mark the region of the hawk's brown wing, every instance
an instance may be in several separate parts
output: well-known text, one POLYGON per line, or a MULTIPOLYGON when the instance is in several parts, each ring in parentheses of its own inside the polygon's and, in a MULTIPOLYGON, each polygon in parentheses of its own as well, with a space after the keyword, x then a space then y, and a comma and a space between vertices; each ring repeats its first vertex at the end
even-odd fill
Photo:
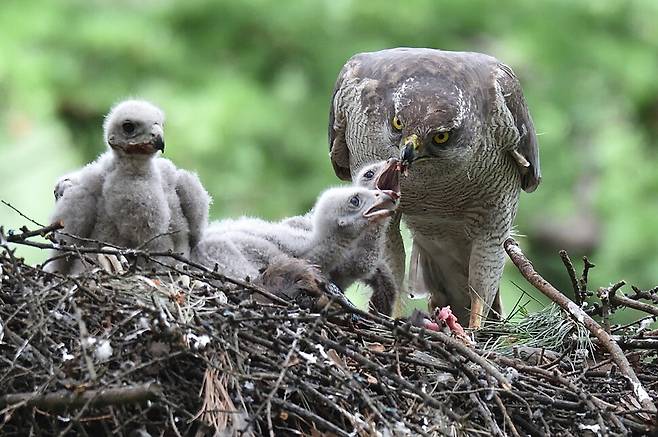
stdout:
POLYGON ((519 153, 530 163, 530 167, 526 171, 522 173, 522 188, 527 192, 531 192, 535 190, 540 182, 541 178, 538 145, 537 139, 533 122, 527 107, 521 86, 516 76, 510 67, 502 63, 498 65, 501 73, 498 76, 498 81, 504 96, 506 105, 513 117, 520 136, 518 148, 519 153))
POLYGON ((349 152, 345 138, 346 120, 344 114, 336 107, 339 103, 339 93, 341 92, 345 78, 351 74, 352 67, 349 60, 343 67, 340 72, 334 87, 330 104, 330 109, 328 131, 330 158, 335 172, 338 177, 343 180, 351 180, 351 175, 349 161, 349 152))

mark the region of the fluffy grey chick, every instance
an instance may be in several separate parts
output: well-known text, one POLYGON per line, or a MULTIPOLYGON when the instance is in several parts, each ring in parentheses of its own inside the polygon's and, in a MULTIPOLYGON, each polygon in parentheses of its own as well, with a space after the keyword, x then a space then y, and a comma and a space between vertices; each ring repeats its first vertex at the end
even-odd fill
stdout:
MULTIPOLYGON (((197 243, 206 226, 210 198, 201 185, 196 175, 176 168, 170 161, 157 156, 157 151, 164 151, 164 114, 160 109, 148 102, 139 100, 126 100, 113 107, 104 122, 104 138, 110 150, 79 171, 65 176, 59 180, 55 188, 56 206, 51 220, 63 222, 65 234, 98 240, 114 245, 132 248, 146 248, 152 250, 169 250, 189 254, 190 247, 197 243)), ((48 270, 62 272, 77 271, 81 267, 62 257, 48 266, 48 270)), ((59 236, 67 243, 80 243, 80 240, 67 236, 59 236)))
MULTIPOLYGON (((297 256, 307 259, 320 267, 322 272, 332 272, 337 268, 346 264, 354 255, 354 249, 372 234, 374 241, 379 241, 377 235, 385 231, 389 219, 397 207, 398 193, 388 190, 373 190, 362 187, 343 187, 329 189, 322 193, 313 209, 312 224, 312 229, 307 250, 297 256)), ((338 285, 349 286, 351 282, 345 278, 338 276, 333 279, 343 283, 338 285)))
POLYGON ((264 239, 279 248, 282 252, 294 254, 304 250, 307 246, 311 230, 311 219, 309 214, 300 217, 304 223, 301 227, 291 225, 285 222, 289 219, 278 222, 271 222, 258 218, 245 216, 237 219, 226 219, 216 222, 210 224, 208 232, 217 235, 224 233, 233 233, 238 232, 264 239))
POLYGON ((239 230, 221 230, 221 221, 210 226, 197 246, 193 248, 191 255, 192 260, 211 268, 215 269, 220 273, 229 277, 249 280, 256 278, 259 274, 269 263, 273 259, 284 254, 276 246, 266 240, 239 230))
POLYGON ((250 276, 252 278, 259 272, 267 267, 274 259, 283 255, 293 258, 307 260, 325 274, 340 265, 344 265, 347 258, 351 256, 354 243, 360 240, 364 233, 381 232, 397 205, 397 197, 395 193, 368 189, 360 187, 330 188, 321 194, 312 211, 310 231, 292 232, 294 236, 293 240, 286 242, 283 233, 277 233, 285 227, 278 223, 272 223, 253 218, 231 219, 213 223, 208 229, 200 243, 192 252, 192 259, 212 268, 217 264, 220 272, 240 277, 250 276))
MULTIPOLYGON (((385 233, 388 223, 369 232, 364 232, 360 239, 354 242, 345 261, 330 272, 329 277, 339 288, 345 289, 355 282, 360 280, 370 286, 373 291, 370 301, 374 309, 384 314, 391 315, 399 292, 398 287, 385 251, 387 241, 385 233)), ((380 161, 363 167, 354 179, 354 184, 371 189, 391 191, 396 198, 399 191, 399 163, 395 158, 387 161, 380 161)))
MULTIPOLYGON (((399 287, 390 266, 392 262, 386 255, 385 246, 389 241, 380 232, 366 232, 359 241, 355 241, 346 260, 327 275, 340 289, 345 289, 360 279, 372 288, 371 303, 376 310, 384 314, 391 315, 399 292, 399 287)), ((363 167, 354 179, 354 185, 371 189, 388 190, 399 192, 399 180, 398 161, 394 158, 387 161, 380 161, 363 167)), ((306 214, 287 218, 278 223, 278 226, 284 225, 274 234, 280 241, 282 234, 287 242, 293 234, 301 235, 312 231, 312 224, 314 209, 306 214)))

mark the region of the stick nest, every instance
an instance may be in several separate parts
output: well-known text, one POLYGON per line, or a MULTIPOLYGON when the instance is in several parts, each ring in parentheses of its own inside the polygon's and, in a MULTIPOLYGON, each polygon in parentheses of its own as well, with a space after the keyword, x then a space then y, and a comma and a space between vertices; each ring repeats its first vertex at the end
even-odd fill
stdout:
MULTIPOLYGON (((195 270, 179 258, 161 262, 157 271, 110 274, 96 267, 77 277, 53 275, 21 262, 2 237, 0 246, 0 432, 4 435, 184 435, 363 435, 617 435, 652 432, 654 417, 642 410, 627 382, 594 343, 589 354, 583 354, 578 327, 570 324, 554 351, 536 343, 525 348, 520 332, 533 332, 531 326, 502 322, 482 331, 475 349, 444 333, 427 331, 405 322, 363 312, 339 300, 310 306, 260 300, 257 286, 239 286, 212 272, 195 270)), ((656 401, 658 374, 650 352, 631 352, 630 360, 650 397, 656 401)), ((567 322, 567 316, 553 309, 539 324, 544 332, 546 320, 567 322)))

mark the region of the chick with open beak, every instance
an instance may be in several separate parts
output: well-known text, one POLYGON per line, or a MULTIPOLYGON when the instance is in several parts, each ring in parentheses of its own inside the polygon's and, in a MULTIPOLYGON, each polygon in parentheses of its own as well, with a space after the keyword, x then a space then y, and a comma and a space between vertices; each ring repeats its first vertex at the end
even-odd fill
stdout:
POLYGON ((370 298, 371 308, 384 314, 391 315, 396 306, 399 294, 399 287, 392 272, 390 261, 384 254, 389 241, 386 237, 386 231, 393 221, 399 220, 400 180, 398 167, 400 162, 394 158, 385 161, 381 161, 369 164, 361 168, 353 181, 354 185, 369 189, 373 193, 379 195, 374 197, 375 203, 369 207, 365 214, 371 216, 368 228, 352 246, 349 254, 341 264, 337 264, 330 273, 330 278, 339 288, 344 289, 355 281, 362 281, 372 289, 373 293, 370 298))
POLYGON ((399 193, 389 190, 376 190, 373 195, 374 199, 371 206, 362 215, 371 222, 376 222, 391 217, 397 207, 399 197, 399 193))
POLYGON ((400 197, 400 161, 394 158, 389 158, 383 166, 378 163, 373 165, 379 167, 374 179, 374 186, 371 187, 379 190, 390 191, 397 201, 400 197))

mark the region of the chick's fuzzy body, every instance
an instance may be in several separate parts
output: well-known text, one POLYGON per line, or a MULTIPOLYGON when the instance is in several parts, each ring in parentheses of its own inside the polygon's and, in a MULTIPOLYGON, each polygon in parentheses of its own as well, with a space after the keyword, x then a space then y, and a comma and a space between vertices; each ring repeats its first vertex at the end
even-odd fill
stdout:
MULTIPOLYGON (((125 100, 114 106, 107 115, 103 124, 103 134, 108 150, 83 168, 60 178, 55 187, 55 210, 50 220, 63 222, 64 229, 56 235, 65 243, 87 245, 91 239, 117 246, 154 251, 171 251, 188 255, 192 246, 197 244, 207 225, 210 198, 195 174, 178 168, 170 161, 158 156, 158 151, 164 151, 164 113, 156 106, 144 100, 125 100)), ((46 269, 64 273, 80 271, 83 263, 74 258, 56 257, 46 269)))
MULTIPOLYGON (((123 247, 144 249, 152 251, 171 251, 188 255, 193 245, 197 243, 206 226, 210 198, 195 174, 177 168, 170 160, 160 157, 153 157, 136 160, 127 160, 108 151, 82 169, 62 178, 56 186, 62 188, 51 220, 64 222, 64 232, 123 247)), ((56 262, 53 271, 66 271, 66 266, 56 262)), ((76 262, 72 271, 80 271, 80 265, 76 262)), ((71 243, 81 244, 75 238, 71 243)), ((67 243, 71 238, 62 236, 67 243)))
POLYGON ((115 161, 109 169, 103 185, 97 225, 94 233, 94 237, 114 236, 112 243, 118 245, 128 247, 137 247, 152 239, 147 248, 155 250, 173 246, 170 236, 164 235, 170 230, 171 214, 167 197, 165 193, 165 184, 157 160, 149 159, 142 162, 131 162, 124 165, 115 161))
POLYGON ((383 235, 389 218, 371 219, 363 214, 371 207, 376 207, 386 195, 375 190, 357 187, 330 188, 320 196, 313 210, 306 215, 288 218, 278 222, 269 222, 257 218, 245 217, 238 219, 227 219, 212 223, 208 228, 201 241, 192 252, 193 259, 209 267, 216 265, 223 271, 242 276, 265 269, 273 260, 282 257, 289 259, 303 259, 343 287, 349 286, 353 281, 366 277, 373 269, 383 248, 383 235), (361 203, 350 207, 349 199, 356 195, 360 195, 361 203))

